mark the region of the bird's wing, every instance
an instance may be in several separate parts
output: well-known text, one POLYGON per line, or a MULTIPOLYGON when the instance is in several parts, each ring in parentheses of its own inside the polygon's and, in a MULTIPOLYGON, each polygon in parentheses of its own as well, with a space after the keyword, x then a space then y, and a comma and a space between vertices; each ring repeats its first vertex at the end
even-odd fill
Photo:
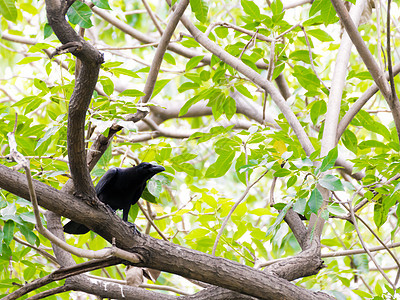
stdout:
POLYGON ((99 181, 95 188, 96 194, 98 195, 102 193, 105 188, 107 188, 107 186, 113 183, 116 179, 118 172, 118 168, 112 168, 107 171, 99 181))

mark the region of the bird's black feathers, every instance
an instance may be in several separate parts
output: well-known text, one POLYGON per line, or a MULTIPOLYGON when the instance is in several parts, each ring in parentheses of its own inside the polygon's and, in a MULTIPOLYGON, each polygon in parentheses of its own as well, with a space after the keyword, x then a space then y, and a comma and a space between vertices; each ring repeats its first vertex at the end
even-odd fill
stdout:
MULTIPOLYGON (((121 209, 123 210, 123 220, 127 222, 130 207, 138 202, 146 186, 147 181, 156 174, 165 170, 165 168, 161 166, 148 163, 142 163, 134 167, 128 168, 113 168, 107 171, 99 181, 95 188, 98 199, 109 206, 114 210, 121 209)), ((64 232, 72 234, 83 234, 89 232, 89 228, 73 221, 69 221, 64 227, 64 232)))

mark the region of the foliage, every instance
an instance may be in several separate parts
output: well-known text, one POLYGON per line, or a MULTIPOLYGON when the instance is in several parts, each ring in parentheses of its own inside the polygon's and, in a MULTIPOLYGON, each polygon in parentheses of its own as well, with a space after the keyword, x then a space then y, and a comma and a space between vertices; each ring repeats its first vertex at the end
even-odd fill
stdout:
MULTIPOLYGON (((203 63, 209 55, 190 35, 175 36, 174 44, 197 53, 188 58, 168 50, 165 55, 150 103, 143 105, 139 102, 155 50, 154 45, 127 50, 122 48, 140 44, 135 39, 96 14, 85 3, 76 1, 66 14, 73 28, 87 28, 88 39, 105 54, 105 60, 87 117, 87 130, 95 129, 88 141, 89 146, 97 134, 105 134, 114 122, 124 127, 92 172, 95 183, 111 166, 131 166, 136 160, 154 162, 167 169, 150 181, 144 198, 150 202, 157 216, 153 222, 173 243, 211 254, 216 237, 232 207, 249 185, 268 169, 267 174, 253 187, 231 216, 216 249, 216 255, 251 266, 258 260, 265 261, 294 255, 300 251, 300 247, 288 226, 282 221, 289 207, 309 219, 313 212, 328 221, 321 241, 324 253, 362 247, 351 222, 337 218, 349 214, 342 204, 349 201, 356 205, 366 199, 368 203, 359 214, 383 241, 396 241, 400 211, 398 205, 399 179, 382 185, 400 171, 399 146, 397 132, 383 97, 378 93, 356 114, 334 148, 326 155, 320 155, 329 92, 320 81, 329 86, 341 38, 341 30, 336 13, 330 1, 321 0, 301 7, 286 10, 281 0, 274 0, 269 7, 266 1, 215 1, 191 0, 188 14, 202 32, 208 31, 210 40, 266 78, 271 60, 271 44, 228 26, 211 24, 220 20, 267 37, 276 37, 285 32, 284 38, 277 40, 272 57, 274 68, 270 78, 285 77, 292 95, 286 100, 309 137, 316 152, 307 155, 289 122, 268 95, 264 105, 264 94, 257 85, 213 54, 208 63, 203 63), (161 134, 155 136, 144 123, 133 124, 125 121, 124 116, 142 110, 155 111, 178 108, 172 118, 161 114, 161 134), (358 182, 345 178, 335 165, 337 158, 354 162, 353 172, 364 172, 365 176, 358 182), (239 106, 238 102, 255 104, 256 112, 248 114, 239 106), (324 206, 321 187, 333 192, 328 205, 324 206), (201 114, 187 118, 187 112, 203 103, 201 114), (300 21, 307 35, 298 27, 293 28, 300 21), (276 202, 271 207, 271 188, 276 202), (362 186, 363 198, 356 191, 362 186)), ((22 45, 3 38, 1 48, 0 148, 1 164, 12 166, 6 159, 8 140, 7 133, 12 132, 17 112, 16 138, 19 151, 30 158, 33 177, 59 190, 68 179, 66 136, 68 101, 74 89, 75 58, 68 53, 50 60, 44 52, 60 45, 47 24, 43 2, 0 0, 1 32, 26 39, 22 45)), ((50 243, 33 229, 35 222, 30 203, 0 189, 0 294, 4 295, 19 288, 13 285, 48 275, 56 266, 42 257, 33 247, 51 247, 50 243), (28 242, 33 248, 20 244, 12 237, 28 242)), ((300 279, 297 284, 309 289, 328 291, 339 299, 391 299, 395 293, 383 278, 370 268, 368 255, 362 255, 324 259, 327 267, 314 276, 300 279), (355 279, 361 275, 365 283, 355 279)), ((116 1, 96 0, 93 4, 157 41, 159 37, 149 17, 139 11, 144 9, 140 1, 116 1)), ((351 58, 340 110, 341 119, 354 103, 374 83, 357 53, 353 52, 351 58)), ((381 58, 380 48, 372 40, 384 39, 376 33, 377 16, 373 13, 370 21, 361 26, 370 50, 375 57, 381 58)), ((107 242, 91 232, 89 236, 68 236, 68 241, 77 246, 97 250, 107 246, 107 242)), ((169 8, 164 1, 149 1, 151 8, 163 21, 169 14, 169 8)), ((185 284, 168 274, 163 274, 157 283, 186 288, 185 284)), ((137 207, 130 212, 130 220, 145 229, 147 222, 137 207)), ((358 223, 365 242, 371 247, 379 244, 367 228, 358 223)), ((379 252, 380 264, 388 267, 394 264, 387 252, 379 252)), ((120 278, 118 268, 106 269, 112 278, 120 278)), ((149 235, 160 238, 156 231, 151 230, 149 235)), ((61 294, 56 298, 69 299, 69 295, 61 294)), ((58 281, 45 289, 63 284, 58 281)), ((98 269, 93 275, 105 275, 98 269)), ((395 271, 386 271, 392 279, 395 271)), ((76 257, 78 263, 85 260, 76 257)))

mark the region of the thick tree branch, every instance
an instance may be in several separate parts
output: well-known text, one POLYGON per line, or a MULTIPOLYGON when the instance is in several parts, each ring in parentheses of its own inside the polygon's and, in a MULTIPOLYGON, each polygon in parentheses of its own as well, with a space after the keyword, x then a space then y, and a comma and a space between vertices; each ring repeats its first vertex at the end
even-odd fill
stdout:
MULTIPOLYGON (((317 294, 296 286, 281 278, 273 276, 268 276, 252 268, 224 259, 215 257, 193 250, 184 248, 161 240, 157 240, 145 235, 134 235, 132 229, 116 215, 111 213, 107 208, 101 206, 96 209, 71 195, 61 192, 38 181, 34 181, 39 204, 45 208, 83 224, 99 234, 110 242, 115 238, 116 246, 125 250, 137 253, 143 258, 143 262, 136 265, 165 271, 216 285, 262 299, 328 299, 317 294), (85 214, 76 214, 76 211, 85 211, 85 214), (107 225, 113 223, 112 227, 107 225), (305 295, 300 298, 299 295, 305 295)), ((5 189, 14 194, 24 198, 30 199, 25 176, 0 164, 0 187, 5 189)))
POLYGON ((95 196, 94 187, 89 172, 87 164, 85 145, 85 123, 86 113, 90 103, 93 92, 97 82, 100 66, 103 62, 103 56, 91 45, 78 35, 68 23, 65 18, 67 6, 67 2, 56 0, 46 0, 46 8, 48 21, 54 32, 65 48, 73 45, 72 52, 82 63, 80 71, 75 83, 75 87, 69 103, 67 138, 69 165, 75 188, 76 194, 83 198, 91 199, 95 196))
MULTIPOLYGON (((336 135, 337 137, 338 123, 343 91, 344 88, 347 70, 347 66, 350 58, 351 50, 353 44, 347 33, 344 32, 336 58, 334 70, 327 108, 327 112, 325 116, 325 123, 322 141, 321 144, 321 156, 326 156, 329 151, 336 146, 337 142, 336 135)), ((365 5, 365 0, 358 0, 355 7, 354 5, 349 13, 355 24, 358 24, 365 5)))

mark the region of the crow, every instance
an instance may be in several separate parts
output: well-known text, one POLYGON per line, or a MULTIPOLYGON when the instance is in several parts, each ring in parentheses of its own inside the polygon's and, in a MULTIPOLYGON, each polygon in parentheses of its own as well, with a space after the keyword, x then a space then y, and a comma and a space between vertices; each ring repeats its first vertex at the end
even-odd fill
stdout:
MULTIPOLYGON (((96 193, 99 200, 110 207, 114 211, 121 209, 123 210, 123 220, 128 221, 128 214, 131 206, 137 203, 141 196, 146 186, 147 181, 159 172, 165 171, 164 167, 158 165, 154 165, 144 162, 136 166, 129 168, 115 168, 109 169, 99 181, 95 188, 96 193)), ((90 231, 85 225, 70 221, 63 228, 65 233, 76 234, 84 234, 90 231)))

